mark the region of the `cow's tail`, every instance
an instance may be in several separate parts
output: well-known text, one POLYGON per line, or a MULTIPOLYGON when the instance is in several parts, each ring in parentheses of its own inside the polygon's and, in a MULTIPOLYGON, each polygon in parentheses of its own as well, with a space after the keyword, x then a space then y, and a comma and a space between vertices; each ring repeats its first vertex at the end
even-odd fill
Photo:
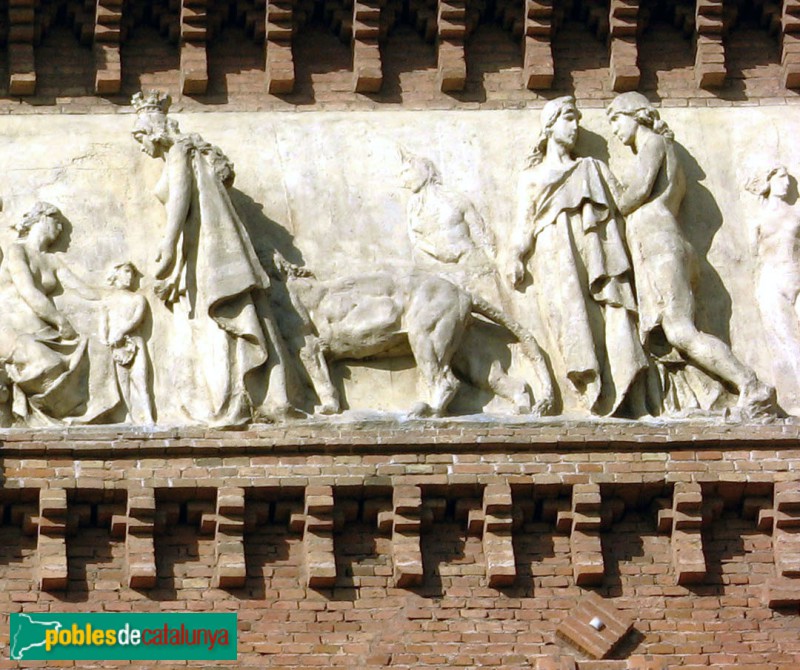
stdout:
POLYGON ((545 355, 538 342, 532 333, 518 322, 480 297, 469 292, 472 303, 472 311, 498 325, 505 327, 518 339, 525 355, 533 364, 537 383, 534 391, 539 409, 541 414, 548 414, 552 409, 555 395, 551 375, 547 364, 545 355))

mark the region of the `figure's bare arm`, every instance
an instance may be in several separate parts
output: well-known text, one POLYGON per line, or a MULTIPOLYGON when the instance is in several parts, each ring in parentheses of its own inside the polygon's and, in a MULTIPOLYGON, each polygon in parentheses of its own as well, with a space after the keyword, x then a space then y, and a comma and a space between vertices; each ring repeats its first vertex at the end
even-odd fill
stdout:
POLYGON ((450 259, 442 256, 441 252, 430 242, 424 232, 419 229, 419 222, 417 218, 418 214, 412 212, 409 207, 408 216, 408 223, 407 230, 410 242, 413 250, 419 253, 423 253, 435 259, 438 259, 444 262, 457 262, 457 258, 450 259))
POLYGON ((415 235, 412 239, 412 245, 419 252, 425 253, 432 258, 439 259, 445 262, 455 262, 459 259, 456 257, 450 257, 440 252, 423 237, 419 235, 415 235))
POLYGON ((516 287, 522 282, 524 275, 524 259, 533 249, 534 241, 531 231, 531 224, 535 216, 535 204, 530 181, 523 176, 520 181, 518 189, 518 199, 511 246, 509 253, 510 257, 507 272, 510 282, 516 287))
POLYGON ((53 257, 52 260, 58 278, 63 287, 74 291, 82 298, 86 300, 95 301, 103 299, 105 291, 91 286, 85 281, 74 273, 60 258, 53 257))
POLYGON ((484 219, 470 200, 464 208, 464 218, 468 226, 471 238, 483 248, 494 255, 496 248, 495 240, 484 219))
POLYGON ((189 212, 192 190, 192 171, 190 150, 179 144, 175 144, 169 151, 166 157, 169 188, 169 195, 165 204, 167 223, 165 233, 156 258, 157 267, 156 272, 156 278, 164 278, 168 273, 175 260, 177 242, 189 212))
POLYGON ((647 201, 653 190, 657 178, 666 156, 666 139, 651 133, 643 142, 638 151, 631 173, 634 177, 632 181, 625 186, 618 199, 618 205, 622 215, 627 215, 639 208, 647 201))
POLYGON ((75 337, 75 332, 68 320, 60 312, 52 301, 36 284, 27 258, 23 249, 18 245, 11 245, 5 260, 8 266, 9 274, 14 285, 19 294, 37 316, 60 331, 64 337, 71 338, 75 337))
POLYGON ((619 202, 625 189, 607 164, 598 160, 596 162, 605 181, 608 186, 615 204, 619 207, 619 202))

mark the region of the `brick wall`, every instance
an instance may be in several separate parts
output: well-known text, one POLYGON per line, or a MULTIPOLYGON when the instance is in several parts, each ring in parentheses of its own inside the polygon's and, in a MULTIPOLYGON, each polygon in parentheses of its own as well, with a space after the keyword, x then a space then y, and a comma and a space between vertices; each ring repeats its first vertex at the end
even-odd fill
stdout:
POLYGON ((800 558, 791 523, 800 495, 800 431, 790 423, 753 427, 680 424, 644 426, 626 422, 487 426, 461 421, 431 424, 339 426, 321 423, 229 433, 171 431, 155 434, 89 429, 32 433, 10 430, 3 445, 3 524, 0 530, 0 644, 7 644, 9 611, 237 611, 239 623, 239 661, 233 667, 366 667, 417 668, 468 667, 605 669, 698 667, 786 670, 800 666, 797 563, 800 558), (605 660, 592 659, 555 633, 592 591, 633 621, 633 629, 605 660))
MULTIPOLYGON (((535 425, 435 421, 428 423, 346 425, 315 422, 226 433, 191 430, 153 432, 84 429, 3 432, 0 544, 0 646, 7 647, 9 612, 236 611, 239 623, 239 660, 225 667, 278 668, 344 667, 622 670, 719 669, 790 670, 800 667, 800 432, 796 424, 738 425, 543 422, 535 425), (605 659, 593 658, 564 632, 593 602, 592 593, 633 626, 605 659)), ((347 12, 370 10, 368 3, 268 3, 294 15, 275 19, 265 44, 265 7, 260 2, 212 0, 196 26, 179 22, 180 2, 119 3, 98 1, 105 12, 86 17, 82 1, 27 3, 21 25, 0 18, 0 114, 127 112, 132 93, 157 86, 174 94, 176 111, 221 111, 536 108, 557 95, 574 94, 582 107, 604 107, 621 88, 613 40, 620 40, 625 67, 635 66, 638 89, 663 106, 795 105, 798 84, 791 2, 783 22, 778 4, 724 3, 722 14, 695 15, 680 3, 527 2, 528 17, 513 3, 445 2, 449 50, 436 49, 441 26, 422 2, 382 2, 377 87, 372 18, 361 21, 353 38, 347 12), (699 81, 703 73, 719 74, 720 63, 694 49, 699 36, 724 50, 721 86, 699 81), (635 29, 632 37, 615 12, 621 9, 635 29)), ((17 667, 2 653, 0 667, 17 667)))
MULTIPOLYGON (((0 57, 0 113, 21 113, 114 111, 126 105, 133 93, 156 86, 170 91, 186 110, 295 110, 400 108, 489 109, 539 106, 555 95, 574 94, 585 106, 606 104, 615 94, 611 73, 606 20, 597 25, 597 5, 587 2, 556 3, 552 21, 554 33, 548 39, 554 73, 551 86, 532 90, 525 87, 525 55, 520 34, 520 17, 513 13, 504 19, 499 4, 486 4, 468 3, 468 25, 462 47, 467 74, 457 90, 443 91, 435 38, 425 35, 407 6, 391 3, 393 20, 383 28, 380 44, 382 82, 375 92, 354 92, 354 51, 349 35, 336 31, 322 10, 308 11, 290 39, 295 82, 292 92, 270 92, 263 35, 253 34, 253 21, 263 21, 263 10, 254 20, 234 11, 238 3, 214 2, 216 20, 202 47, 206 57, 204 91, 182 94, 187 65, 177 38, 176 15, 170 19, 152 8, 164 3, 141 3, 141 12, 123 14, 116 89, 97 96, 95 79, 99 66, 91 40, 91 25, 74 26, 76 19, 64 9, 51 15, 39 41, 32 43, 34 88, 28 90, 12 85, 11 61, 0 57), (75 30, 83 30, 84 40, 79 40, 75 30)), ((679 21, 664 9, 642 7, 635 53, 641 76, 637 88, 664 105, 704 105, 775 104, 796 101, 797 93, 782 64, 781 37, 768 29, 771 5, 741 5, 734 19, 727 20, 724 38, 726 77, 722 86, 706 87, 698 85, 692 27, 675 27, 679 21)), ((38 9, 36 22, 46 19, 38 9)))

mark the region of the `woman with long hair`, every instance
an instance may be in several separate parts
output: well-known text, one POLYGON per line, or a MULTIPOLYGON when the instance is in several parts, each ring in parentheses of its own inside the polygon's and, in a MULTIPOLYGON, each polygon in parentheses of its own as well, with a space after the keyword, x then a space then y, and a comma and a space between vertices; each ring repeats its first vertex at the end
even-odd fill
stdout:
POLYGON ((577 397, 579 406, 596 414, 613 414, 627 397, 632 396, 629 409, 634 413, 644 412, 643 395, 634 392, 637 378, 649 365, 637 336, 635 324, 636 306, 632 288, 629 262, 615 216, 615 207, 608 184, 608 167, 594 159, 574 156, 580 114, 572 97, 563 97, 548 102, 543 109, 540 135, 519 182, 517 218, 509 272, 512 283, 519 288, 527 272, 531 278, 542 321, 550 343, 549 349, 556 377, 566 379, 565 390, 577 397))

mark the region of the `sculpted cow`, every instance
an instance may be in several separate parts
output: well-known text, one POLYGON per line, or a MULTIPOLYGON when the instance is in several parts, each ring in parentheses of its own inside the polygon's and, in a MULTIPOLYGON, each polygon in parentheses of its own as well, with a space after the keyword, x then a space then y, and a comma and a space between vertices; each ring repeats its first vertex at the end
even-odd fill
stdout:
POLYGON ((511 402, 516 411, 538 415, 550 414, 553 406, 553 385, 542 351, 533 336, 492 306, 438 275, 419 271, 397 274, 384 271, 333 280, 317 280, 310 271, 279 261, 279 265, 286 276, 288 293, 303 322, 302 332, 296 335, 300 358, 307 370, 320 403, 316 408, 317 413, 333 414, 341 411, 341 402, 330 376, 329 363, 336 360, 413 355, 420 374, 429 389, 429 402, 419 401, 411 409, 411 416, 443 416, 456 393, 460 383, 454 371, 474 384, 492 391, 511 402), (475 324, 476 314, 509 331, 521 344, 534 369, 533 401, 526 382, 509 375, 486 359, 486 347, 465 347, 466 335, 475 324))

